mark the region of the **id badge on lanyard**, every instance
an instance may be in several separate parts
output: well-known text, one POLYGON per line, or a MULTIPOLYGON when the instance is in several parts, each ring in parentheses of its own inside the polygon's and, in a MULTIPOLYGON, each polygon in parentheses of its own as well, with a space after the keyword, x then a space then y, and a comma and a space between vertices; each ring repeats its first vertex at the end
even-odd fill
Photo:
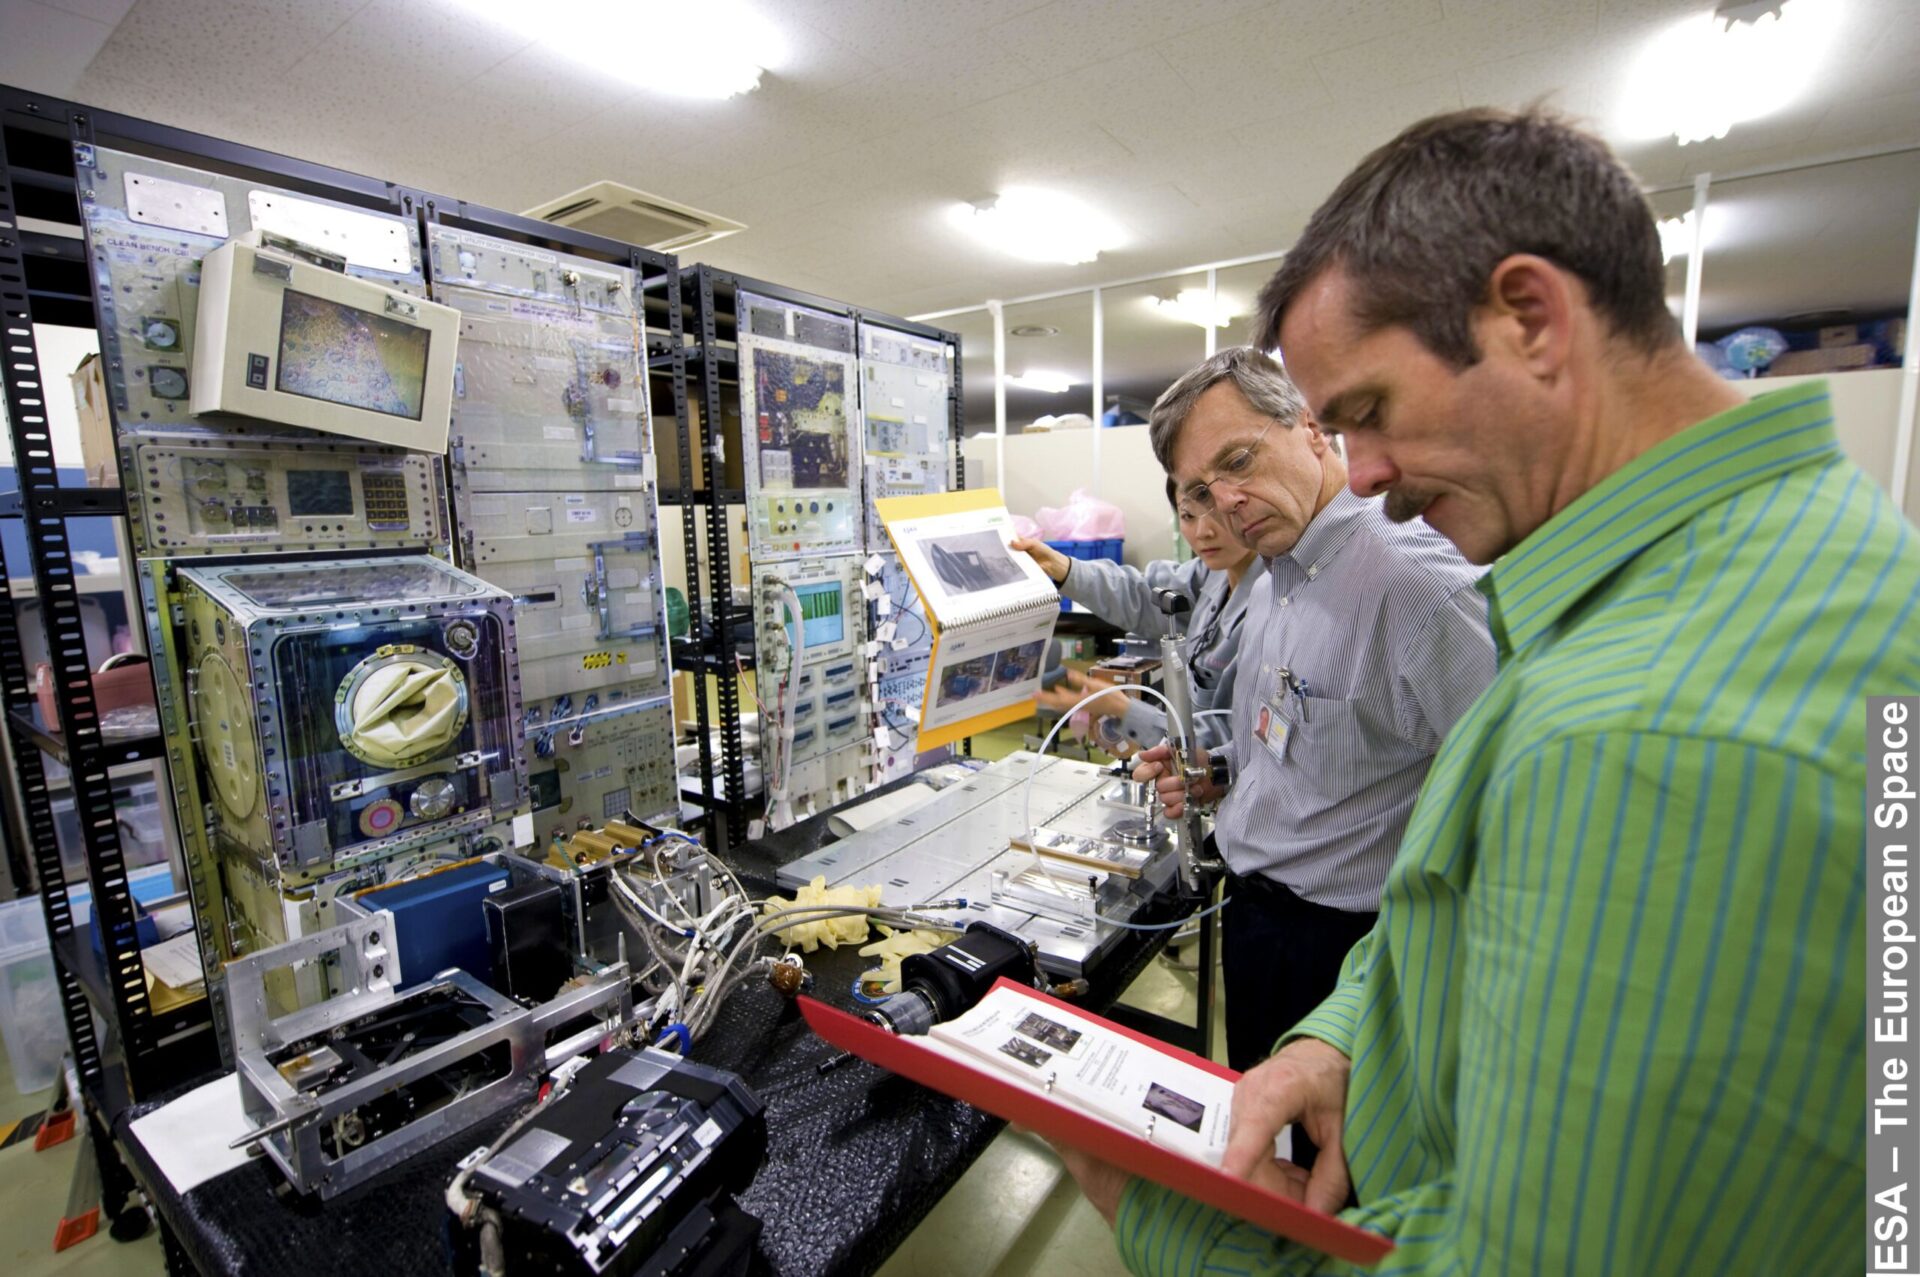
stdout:
POLYGON ((1285 764, 1287 743, 1295 727, 1292 709, 1293 691, 1290 672, 1286 669, 1263 664, 1260 682, 1261 699, 1256 708, 1254 722, 1254 736, 1269 752, 1276 763, 1285 764))

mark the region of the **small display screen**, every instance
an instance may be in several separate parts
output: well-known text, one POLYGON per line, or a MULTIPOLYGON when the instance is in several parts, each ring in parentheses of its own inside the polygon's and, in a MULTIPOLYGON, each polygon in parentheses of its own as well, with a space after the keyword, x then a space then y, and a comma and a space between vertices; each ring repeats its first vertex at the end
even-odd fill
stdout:
POLYGON ((837 642, 844 636, 844 620, 842 602, 842 588, 838 582, 796 587, 796 592, 801 605, 804 641, 807 648, 813 649, 837 642))
POLYGON ((430 336, 429 330, 288 288, 284 293, 276 386, 282 392, 414 420, 422 418, 430 336))
POLYGON ((289 470, 286 474, 290 513, 296 517, 310 516, 349 515, 354 512, 351 479, 346 470, 289 470))

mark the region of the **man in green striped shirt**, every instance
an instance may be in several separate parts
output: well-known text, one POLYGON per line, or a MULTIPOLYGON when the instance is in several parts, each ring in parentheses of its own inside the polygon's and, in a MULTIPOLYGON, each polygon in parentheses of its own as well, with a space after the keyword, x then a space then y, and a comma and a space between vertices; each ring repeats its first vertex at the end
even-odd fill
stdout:
MULTIPOLYGON (((1603 144, 1544 115, 1472 111, 1422 121, 1369 157, 1317 213, 1263 296, 1257 346, 1278 347, 1323 427, 1346 435, 1353 489, 1401 518, 1424 517, 1479 563, 1501 662, 1497 679, 1445 740, 1414 810, 1374 928, 1349 957, 1339 987, 1237 1089, 1228 1166, 1395 1240, 1376 1273, 1834 1273, 1864 1266, 1864 708, 1867 695, 1920 693, 1920 536, 1836 445, 1825 385, 1798 386, 1746 401, 1691 356, 1666 309, 1658 239, 1643 197, 1603 144), (1324 1150, 1310 1175, 1271 1161, 1273 1133, 1297 1120, 1324 1150)), ((1077 1155, 1068 1157, 1136 1273, 1336 1272, 1346 1266, 1077 1155)))

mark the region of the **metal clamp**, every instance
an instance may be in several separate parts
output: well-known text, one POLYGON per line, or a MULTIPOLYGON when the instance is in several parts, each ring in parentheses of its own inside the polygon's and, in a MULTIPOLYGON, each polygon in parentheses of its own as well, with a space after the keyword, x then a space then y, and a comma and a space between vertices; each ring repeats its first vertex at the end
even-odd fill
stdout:
POLYGON ((639 532, 618 540, 598 542, 588 545, 592 555, 591 571, 582 584, 583 603, 598 617, 597 639, 608 641, 623 639, 632 640, 651 638, 660 631, 657 623, 643 623, 616 630, 612 617, 611 599, 612 591, 607 574, 607 557, 609 553, 643 553, 654 549, 654 538, 650 533, 639 532))

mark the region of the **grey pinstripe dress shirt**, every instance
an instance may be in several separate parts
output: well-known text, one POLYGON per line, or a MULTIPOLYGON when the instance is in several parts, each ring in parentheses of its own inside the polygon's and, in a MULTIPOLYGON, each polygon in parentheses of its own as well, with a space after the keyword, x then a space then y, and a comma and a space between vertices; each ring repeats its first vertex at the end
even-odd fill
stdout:
POLYGON ((1385 517, 1380 500, 1364 500, 1343 489, 1308 525, 1291 553, 1268 560, 1268 573, 1248 603, 1233 708, 1232 785, 1216 816, 1216 841, 1227 864, 1237 875, 1265 874, 1310 902, 1354 912, 1377 911, 1380 892, 1433 755, 1447 731, 1493 679, 1496 658, 1475 568, 1425 523, 1394 524, 1385 517))

